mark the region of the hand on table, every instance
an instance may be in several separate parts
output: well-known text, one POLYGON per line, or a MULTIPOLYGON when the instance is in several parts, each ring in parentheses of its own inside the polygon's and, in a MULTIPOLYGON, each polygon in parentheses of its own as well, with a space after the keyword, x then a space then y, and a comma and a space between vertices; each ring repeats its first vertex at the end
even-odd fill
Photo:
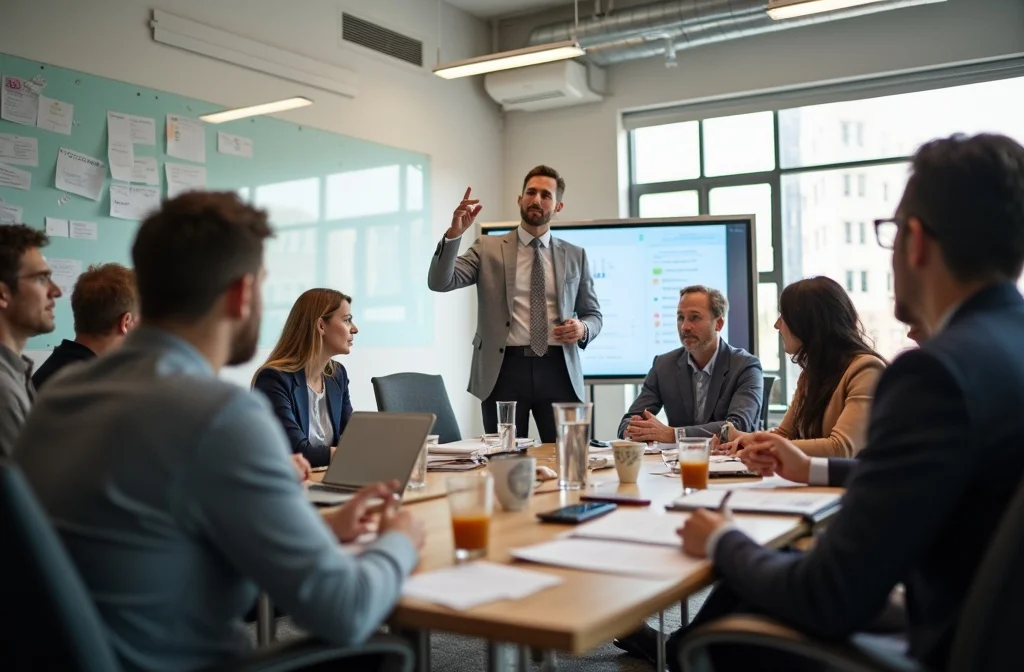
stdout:
MULTIPOLYGON (((346 543, 354 540, 363 534, 372 531, 375 514, 385 512, 389 502, 396 500, 396 492, 400 486, 396 480, 389 483, 375 483, 364 487, 358 491, 354 497, 336 510, 324 515, 325 519, 339 541, 346 543), (385 500, 383 506, 371 501, 375 499, 385 500)), ((382 514, 380 529, 384 523, 382 514)))
POLYGON ((312 472, 310 463, 308 461, 303 455, 296 453, 291 455, 291 462, 296 471, 300 482, 308 480, 312 472))
POLYGON ((674 444, 676 440, 674 428, 668 426, 663 423, 647 410, 643 410, 643 414, 631 416, 628 426, 624 431, 624 437, 632 441, 670 443, 674 444))
POLYGON ((720 527, 730 521, 721 514, 702 509, 698 509, 689 515, 681 528, 676 531, 682 541, 683 550, 686 554, 700 558, 706 557, 707 540, 720 527))
POLYGON ((778 434, 770 432, 759 432, 742 437, 738 442, 739 447, 736 454, 749 470, 762 476, 777 475, 788 480, 801 483, 809 483, 811 458, 787 439, 778 434))

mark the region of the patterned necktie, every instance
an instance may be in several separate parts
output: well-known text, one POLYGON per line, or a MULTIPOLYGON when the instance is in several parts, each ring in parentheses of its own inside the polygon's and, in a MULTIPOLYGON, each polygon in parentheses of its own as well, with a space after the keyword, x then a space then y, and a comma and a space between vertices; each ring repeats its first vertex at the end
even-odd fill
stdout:
POLYGON ((547 312, 544 267, 542 263, 541 253, 542 241, 536 237, 531 243, 534 252, 531 275, 530 304, 530 346, 532 351, 539 356, 546 354, 548 344, 547 321, 547 312))

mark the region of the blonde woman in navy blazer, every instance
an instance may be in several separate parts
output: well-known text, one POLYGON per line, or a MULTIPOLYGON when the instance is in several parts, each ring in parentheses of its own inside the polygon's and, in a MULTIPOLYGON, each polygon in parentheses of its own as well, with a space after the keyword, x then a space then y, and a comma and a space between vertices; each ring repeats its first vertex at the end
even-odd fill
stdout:
POLYGON ((346 369, 332 358, 349 353, 358 330, 353 322, 350 297, 333 289, 315 288, 301 294, 291 309, 278 342, 268 359, 256 373, 253 380, 253 387, 266 395, 286 433, 294 453, 303 455, 313 467, 327 466, 352 411, 346 369))

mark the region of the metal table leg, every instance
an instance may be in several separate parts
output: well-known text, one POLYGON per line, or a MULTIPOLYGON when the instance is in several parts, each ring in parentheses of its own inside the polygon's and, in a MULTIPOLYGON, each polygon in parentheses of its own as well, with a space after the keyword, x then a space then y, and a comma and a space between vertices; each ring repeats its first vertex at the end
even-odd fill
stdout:
POLYGON ((664 627, 664 610, 658 612, 659 622, 657 633, 657 655, 656 670, 659 672, 664 672, 666 668, 666 651, 664 627))
POLYGON ((276 624, 273 615, 273 608, 268 595, 264 592, 260 592, 257 604, 257 618, 256 623, 257 645, 260 647, 268 646, 274 641, 275 637, 276 624))
POLYGON ((431 668, 430 632, 426 630, 400 629, 395 628, 392 633, 406 640, 412 648, 414 653, 414 664, 413 669, 417 672, 430 672, 431 668))

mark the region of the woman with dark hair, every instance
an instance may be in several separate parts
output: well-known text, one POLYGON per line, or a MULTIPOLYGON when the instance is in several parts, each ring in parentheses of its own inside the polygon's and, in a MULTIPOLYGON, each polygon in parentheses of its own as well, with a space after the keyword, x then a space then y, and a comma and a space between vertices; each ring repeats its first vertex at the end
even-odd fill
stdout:
MULTIPOLYGON (((867 343, 857 312, 848 295, 838 283, 828 277, 817 277, 797 281, 784 288, 779 300, 780 316, 774 325, 782 337, 784 350, 802 370, 792 402, 780 425, 772 431, 792 440, 795 445, 809 455, 823 457, 852 457, 864 447, 871 403, 877 382, 886 365, 884 359, 867 343)), ((730 445, 731 453, 738 446, 730 445)))

